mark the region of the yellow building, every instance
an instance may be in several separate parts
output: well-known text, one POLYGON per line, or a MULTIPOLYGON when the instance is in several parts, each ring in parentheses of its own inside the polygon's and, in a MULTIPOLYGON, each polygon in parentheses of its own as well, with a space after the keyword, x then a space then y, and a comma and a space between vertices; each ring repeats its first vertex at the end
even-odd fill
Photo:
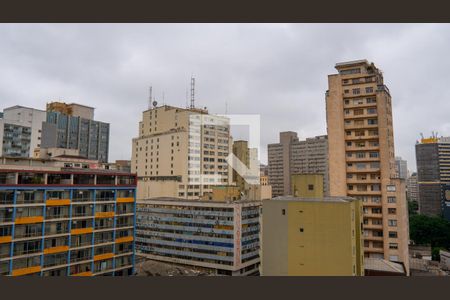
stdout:
POLYGON ((323 198, 323 190, 324 176, 321 174, 292 174, 291 177, 291 192, 294 197, 317 198, 323 198))
POLYGON ((330 196, 349 196, 362 200, 364 207, 364 252, 366 257, 402 262, 408 269, 408 216, 406 203, 405 180, 398 178, 395 166, 395 152, 393 131, 392 100, 389 90, 385 84, 382 73, 374 64, 364 60, 353 61, 338 63, 335 67, 338 73, 328 75, 328 89, 326 96, 327 130, 329 146, 328 150, 329 164, 330 196))
POLYGON ((282 196, 263 201, 262 226, 262 263, 261 272, 263 276, 364 276, 364 270, 361 229, 362 225, 362 209, 360 201, 347 197, 306 198, 286 197, 282 196))

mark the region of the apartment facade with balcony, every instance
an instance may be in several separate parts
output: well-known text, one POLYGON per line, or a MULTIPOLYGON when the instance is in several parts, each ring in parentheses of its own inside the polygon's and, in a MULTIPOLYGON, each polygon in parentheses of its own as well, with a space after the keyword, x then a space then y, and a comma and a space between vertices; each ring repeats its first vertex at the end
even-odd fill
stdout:
POLYGON ((163 198, 137 201, 136 247, 138 254, 150 259, 198 267, 207 269, 219 275, 243 276, 250 275, 255 275, 259 273, 260 229, 260 201, 205 201, 170 198, 163 198))
POLYGON ((381 258, 388 260, 403 262, 408 270, 408 220, 405 191, 405 180, 398 178, 395 163, 391 97, 389 90, 384 83, 382 73, 374 64, 364 60, 360 60, 335 64, 339 74, 328 75, 328 84, 329 88, 326 95, 327 126, 329 146, 330 196, 350 196, 363 201, 364 219, 364 252, 366 257, 381 258))
POLYGON ((38 167, 19 165, 0 165, 0 275, 9 276, 125 276, 134 274, 134 239, 136 178, 133 174, 107 171, 56 167, 38 167))

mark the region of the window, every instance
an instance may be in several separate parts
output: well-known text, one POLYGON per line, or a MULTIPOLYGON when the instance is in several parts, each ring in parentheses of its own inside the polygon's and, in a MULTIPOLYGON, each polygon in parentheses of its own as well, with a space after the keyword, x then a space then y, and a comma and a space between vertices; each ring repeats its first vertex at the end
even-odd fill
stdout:
POLYGON ((282 209, 282 215, 285 215, 285 209, 282 209))
POLYGON ((388 225, 392 227, 396 227, 397 225, 397 220, 388 220, 388 225))
POLYGON ((370 98, 366 98, 366 103, 370 104, 371 103, 376 103, 376 98, 374 97, 368 97, 370 98))
POLYGON ((308 186, 308 190, 310 190, 310 191, 314 190, 314 185, 310 184, 308 186))
POLYGON ((389 238, 397 238, 398 236, 397 232, 395 231, 389 231, 389 238))
POLYGON ((396 190, 396 189, 395 185, 388 185, 387 187, 387 191, 390 192, 395 192, 396 190))
POLYGON ((377 112, 376 108, 368 108, 367 111, 368 114, 376 114, 377 112))
POLYGON ((365 89, 366 93, 373 93, 373 87, 366 87, 365 89))
POLYGON ((370 158, 378 158, 379 157, 379 153, 377 152, 370 152, 369 155, 370 158))
POLYGON ((398 243, 389 243, 389 249, 398 249, 398 243))
POLYGON ((367 121, 368 125, 377 125, 377 119, 368 119, 367 121))
POLYGON ((341 70, 338 72, 342 75, 357 74, 361 73, 361 72, 360 68, 356 68, 352 69, 341 70))
POLYGON ((355 109, 353 112, 354 115, 360 115, 364 114, 364 110, 362 109, 355 109))
POLYGON ((396 197, 389 197, 387 198, 388 202, 389 203, 396 203, 396 197))
POLYGON ((391 214, 396 214, 396 208, 388 208, 388 213, 391 214))
POLYGON ((354 89, 352 89, 353 96, 354 95, 360 94, 360 89, 358 88, 354 89))

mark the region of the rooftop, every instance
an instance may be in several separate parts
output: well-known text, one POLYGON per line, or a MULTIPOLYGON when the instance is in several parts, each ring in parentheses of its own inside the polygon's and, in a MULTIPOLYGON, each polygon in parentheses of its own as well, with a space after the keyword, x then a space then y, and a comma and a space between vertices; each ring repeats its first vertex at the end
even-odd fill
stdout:
POLYGON ((314 198, 305 198, 290 196, 279 196, 265 201, 278 201, 299 202, 321 202, 340 203, 344 203, 349 202, 356 201, 356 199, 351 197, 339 197, 333 196, 335 197, 314 198))
POLYGON ((246 204, 251 203, 260 204, 261 202, 262 201, 254 200, 226 200, 222 201, 210 200, 203 200, 187 199, 183 198, 165 197, 156 197, 154 198, 144 199, 137 202, 144 203, 149 203, 153 201, 158 201, 179 202, 186 202, 192 204, 216 204, 214 205, 221 204, 246 204))
POLYGON ((335 67, 343 67, 356 65, 365 64, 369 64, 369 63, 366 59, 362 59, 360 60, 356 60, 344 62, 336 63, 335 67))
POLYGON ((387 272, 394 273, 399 273, 404 274, 405 270, 404 266, 400 263, 389 261, 383 259, 371 258, 364 258, 364 267, 366 270, 377 271, 387 272))

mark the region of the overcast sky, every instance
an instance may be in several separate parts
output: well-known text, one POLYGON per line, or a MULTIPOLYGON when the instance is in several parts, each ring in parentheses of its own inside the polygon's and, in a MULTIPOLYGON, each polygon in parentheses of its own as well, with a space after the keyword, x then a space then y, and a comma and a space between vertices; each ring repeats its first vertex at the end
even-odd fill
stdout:
POLYGON ((326 134, 325 95, 327 88, 327 75, 337 72, 334 68, 336 62, 366 58, 376 64, 384 73, 384 78, 393 98, 394 129, 396 154, 407 159, 409 169, 415 170, 415 143, 421 132, 429 136, 433 130, 442 135, 450 135, 450 25, 442 24, 38 24, 0 24, 0 108, 19 105, 45 109, 45 103, 54 100, 79 103, 96 107, 95 119, 111 123, 110 159, 129 159, 131 154, 131 139, 137 135, 138 124, 147 105, 149 84, 153 85, 153 94, 159 101, 167 104, 184 107, 191 74, 196 77, 196 105, 207 106, 211 113, 224 114, 226 107, 229 114, 261 114, 262 140, 262 161, 267 162, 267 144, 277 142, 280 131, 297 131, 301 139, 312 136, 326 134))

